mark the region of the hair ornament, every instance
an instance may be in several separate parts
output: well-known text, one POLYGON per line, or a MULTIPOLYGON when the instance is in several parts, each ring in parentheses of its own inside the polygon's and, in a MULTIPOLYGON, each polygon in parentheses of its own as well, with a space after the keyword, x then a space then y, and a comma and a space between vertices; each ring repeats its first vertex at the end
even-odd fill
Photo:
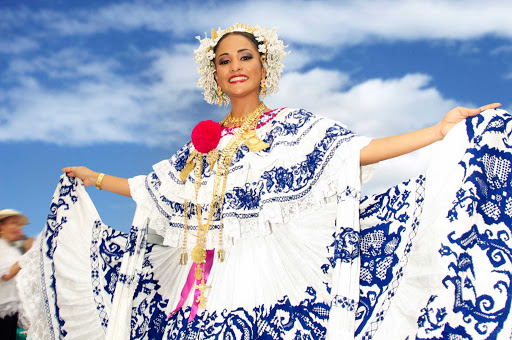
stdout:
POLYGON ((212 29, 210 39, 206 33, 203 39, 199 36, 196 37, 200 43, 199 47, 194 51, 195 55, 194 59, 199 66, 196 69, 200 76, 197 86, 203 89, 204 98, 208 103, 213 104, 223 103, 227 106, 230 101, 229 96, 224 92, 219 96, 217 85, 214 77, 215 69, 214 61, 215 57, 213 50, 223 36, 229 33, 236 32, 244 32, 252 34, 259 43, 258 50, 261 54, 262 63, 266 70, 266 75, 265 86, 266 94, 276 93, 279 89, 278 85, 284 66, 281 61, 289 52, 285 51, 286 46, 284 45, 283 41, 278 39, 277 30, 277 26, 271 29, 259 26, 260 25, 253 26, 242 24, 236 24, 223 30, 219 28, 218 30, 212 29))

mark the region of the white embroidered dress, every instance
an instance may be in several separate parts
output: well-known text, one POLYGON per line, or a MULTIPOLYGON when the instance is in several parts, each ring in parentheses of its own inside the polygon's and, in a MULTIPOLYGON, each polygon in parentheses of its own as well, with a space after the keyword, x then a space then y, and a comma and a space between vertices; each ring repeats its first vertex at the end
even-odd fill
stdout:
MULTIPOLYGON (((357 232, 360 181, 359 166, 359 150, 371 139, 356 136, 344 127, 332 121, 301 110, 281 109, 266 113, 258 123, 257 136, 271 145, 268 150, 251 153, 245 145, 237 153, 230 169, 223 212, 225 256, 223 264, 215 259, 207 284, 212 287, 206 290, 207 304, 204 313, 199 312, 188 331, 202 338, 206 336, 204 328, 209 328, 209 337, 222 339, 225 332, 239 337, 252 338, 266 335, 276 338, 294 338, 298 333, 315 338, 325 337, 328 320, 345 326, 333 328, 341 335, 354 333, 354 305, 358 295, 357 284, 359 269, 350 256, 342 259, 334 253, 335 235, 357 232), (338 271, 334 270, 335 256, 339 257, 338 271), (227 326, 232 323, 240 323, 240 328, 227 326), (252 333, 243 335, 250 329, 252 333)), ((156 260, 157 249, 152 261, 154 276, 168 290, 161 295, 169 301, 164 314, 169 314, 177 305, 192 263, 180 267, 179 260, 184 234, 183 204, 185 200, 195 202, 193 172, 184 184, 178 177, 191 148, 187 146, 170 159, 157 164, 152 174, 133 178, 129 181, 132 196, 137 203, 139 214, 149 217, 149 227, 162 236, 164 245, 168 246, 156 260)), ((212 196, 215 166, 212 173, 205 161, 203 179, 198 201, 204 207, 202 216, 207 216, 207 210, 212 196)), ((188 308, 195 298, 192 292, 179 314, 168 321, 169 336, 185 334, 188 308)), ((215 223, 208 233, 207 249, 218 248, 219 223, 215 223)), ((197 220, 193 209, 189 209, 189 228, 192 234, 197 230, 197 220)), ((226 146, 234 131, 225 130, 219 145, 220 151, 226 146)), ((195 238, 188 234, 187 250, 189 254, 195 244, 195 238)), ((352 245, 348 243, 345 251, 350 254, 352 245)))
MULTIPOLYGON (((512 116, 504 111, 493 110, 458 125, 443 142, 443 148, 427 173, 360 202, 359 192, 360 180, 359 151, 370 140, 355 135, 338 123, 301 110, 282 109, 271 112, 259 121, 258 136, 270 145, 270 149, 254 153, 242 146, 230 167, 223 213, 226 260, 221 263, 215 259, 209 275, 206 306, 188 323, 193 297, 191 292, 179 312, 168 318, 177 305, 192 263, 179 265, 183 235, 183 201, 193 199, 193 176, 183 184, 179 177, 191 150, 187 145, 168 160, 155 165, 153 174, 130 179, 130 189, 138 207, 128 236, 103 224, 81 182, 63 175, 55 193, 46 227, 33 248, 20 261, 20 294, 31 320, 29 339, 352 339, 510 339, 512 331, 512 116)), ((205 166, 199 201, 206 212, 211 197, 213 172, 205 166)), ((218 229, 218 222, 208 234, 207 249, 218 248, 218 229)), ((189 209, 192 234, 197 225, 193 209, 189 209)), ((224 147, 231 135, 222 136, 220 148, 224 147)), ((188 252, 196 244, 189 235, 188 252)))

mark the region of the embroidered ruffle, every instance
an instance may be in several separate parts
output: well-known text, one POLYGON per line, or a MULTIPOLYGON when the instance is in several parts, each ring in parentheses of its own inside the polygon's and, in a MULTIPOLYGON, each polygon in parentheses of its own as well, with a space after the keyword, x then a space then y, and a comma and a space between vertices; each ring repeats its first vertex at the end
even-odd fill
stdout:
MULTIPOLYGON (((359 150, 368 143, 371 139, 357 136, 338 123, 302 110, 284 109, 271 122, 257 130, 258 137, 271 145, 269 149, 255 153, 243 146, 235 157, 228 178, 223 212, 224 244, 230 246, 236 239, 260 237, 272 233, 272 224, 289 222, 291 216, 296 216, 316 210, 323 204, 336 199, 339 191, 345 188, 338 188, 338 179, 345 171, 347 164, 358 164, 359 150)), ((130 179, 130 188, 132 196, 138 205, 144 206, 152 220, 150 226, 159 234, 164 237, 164 244, 171 246, 181 246, 183 235, 183 200, 191 200, 194 195, 194 178, 191 174, 184 184, 178 179, 189 152, 188 144, 169 159, 154 165, 154 172, 147 176, 140 176, 130 179)), ((207 216, 207 208, 212 196, 214 176, 210 169, 206 169, 203 175, 203 183, 200 190, 198 200, 203 207, 202 216, 207 216)), ((207 247, 216 248, 218 241, 218 222, 216 222, 208 234, 207 247)), ((196 215, 189 206, 189 229, 193 232, 197 227, 196 215)), ((230 135, 224 135, 219 144, 221 150, 229 142, 230 135)), ((189 248, 193 247, 193 241, 188 243, 189 248)), ((374 168, 369 168, 366 173, 371 173, 374 168)))
MULTIPOLYGON (((101 255, 99 250, 102 246, 102 238, 113 238, 107 226, 103 225, 80 180, 72 180, 63 174, 53 197, 51 209, 46 225, 31 249, 20 260, 21 270, 17 276, 17 285, 23 306, 30 323, 28 338, 40 340, 62 338, 68 333, 77 339, 105 339, 105 329, 110 311, 112 298, 107 289, 114 289, 104 280, 112 280, 117 276, 114 270, 109 277, 103 272, 110 269, 113 261, 107 262, 105 258, 113 259, 117 253, 111 242, 103 249, 101 255), (79 194, 84 199, 77 205, 79 194)), ((117 247, 125 247, 121 244, 117 247)))

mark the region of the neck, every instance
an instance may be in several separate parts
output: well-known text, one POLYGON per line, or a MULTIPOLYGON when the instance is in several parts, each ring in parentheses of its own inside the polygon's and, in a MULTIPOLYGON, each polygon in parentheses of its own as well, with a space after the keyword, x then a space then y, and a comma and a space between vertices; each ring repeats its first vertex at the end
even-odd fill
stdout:
POLYGON ((235 118, 240 118, 245 116, 249 113, 253 111, 259 106, 261 102, 258 95, 258 97, 254 97, 254 98, 249 100, 246 98, 242 99, 244 100, 233 98, 231 101, 231 116, 235 118))

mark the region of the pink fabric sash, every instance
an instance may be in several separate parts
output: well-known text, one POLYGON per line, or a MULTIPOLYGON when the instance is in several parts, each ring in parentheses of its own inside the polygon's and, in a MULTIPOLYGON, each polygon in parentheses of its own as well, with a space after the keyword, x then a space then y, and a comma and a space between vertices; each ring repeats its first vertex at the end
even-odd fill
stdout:
MULTIPOLYGON (((183 288, 181 292, 181 296, 177 306, 173 312, 171 312, 167 319, 171 318, 173 316, 180 310, 187 299, 193 287, 201 284, 201 280, 195 280, 195 269, 197 265, 194 262, 189 271, 187 279, 183 288)), ((198 265, 203 266, 205 270, 204 275, 204 280, 206 284, 208 277, 212 267, 215 249, 210 250, 206 250, 206 262, 198 265)), ((199 303, 197 300, 201 293, 199 289, 195 289, 194 296, 194 300, 192 306, 190 315, 188 321, 190 322, 196 315, 199 307, 199 303)))

